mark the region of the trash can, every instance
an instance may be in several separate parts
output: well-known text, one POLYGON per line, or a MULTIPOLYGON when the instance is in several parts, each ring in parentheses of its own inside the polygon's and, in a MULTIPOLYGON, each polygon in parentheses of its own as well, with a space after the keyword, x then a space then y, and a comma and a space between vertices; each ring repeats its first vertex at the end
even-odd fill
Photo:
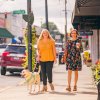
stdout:
POLYGON ((65 64, 61 62, 61 59, 64 53, 62 50, 60 53, 59 51, 58 58, 59 64, 65 64))

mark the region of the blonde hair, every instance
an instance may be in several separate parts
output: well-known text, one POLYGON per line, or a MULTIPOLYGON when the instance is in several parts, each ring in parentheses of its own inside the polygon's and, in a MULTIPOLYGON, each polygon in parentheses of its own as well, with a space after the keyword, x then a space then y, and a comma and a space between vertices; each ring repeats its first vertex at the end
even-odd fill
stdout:
POLYGON ((43 34, 44 32, 48 33, 48 39, 53 40, 54 42, 54 40, 50 34, 50 33, 47 29, 43 29, 39 37, 38 42, 43 39, 43 34))

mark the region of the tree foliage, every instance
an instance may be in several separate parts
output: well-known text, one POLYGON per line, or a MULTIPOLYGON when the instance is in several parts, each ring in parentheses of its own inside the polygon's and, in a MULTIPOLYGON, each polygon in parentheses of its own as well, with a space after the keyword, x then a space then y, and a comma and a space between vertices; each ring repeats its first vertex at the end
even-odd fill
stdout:
MULTIPOLYGON (((50 22, 48 23, 49 31, 50 33, 53 38, 55 39, 55 36, 58 34, 62 35, 61 36, 61 41, 63 41, 63 39, 64 35, 60 33, 55 23, 54 22, 50 22)), ((46 28, 46 23, 43 23, 41 26, 42 28, 46 28)))
MULTIPOLYGON (((52 22, 49 22, 48 24, 49 28, 49 31, 58 30, 57 26, 52 22)), ((46 23, 44 23, 40 26, 43 28, 46 28, 46 23)))

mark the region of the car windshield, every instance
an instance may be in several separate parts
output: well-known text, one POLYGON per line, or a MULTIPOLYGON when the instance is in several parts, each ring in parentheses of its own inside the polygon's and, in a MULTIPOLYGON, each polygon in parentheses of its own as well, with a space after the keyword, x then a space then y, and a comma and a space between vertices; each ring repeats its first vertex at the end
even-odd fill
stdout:
POLYGON ((6 51, 11 52, 19 53, 20 54, 24 54, 25 52, 25 46, 15 46, 9 45, 8 47, 7 45, 6 51))

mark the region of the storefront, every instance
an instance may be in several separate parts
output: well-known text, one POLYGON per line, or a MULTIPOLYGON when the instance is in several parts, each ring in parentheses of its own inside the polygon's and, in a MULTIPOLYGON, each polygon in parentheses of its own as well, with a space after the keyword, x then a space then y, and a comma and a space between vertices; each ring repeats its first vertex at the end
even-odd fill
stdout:
POLYGON ((92 62, 95 63, 99 58, 100 60, 100 0, 76 0, 75 7, 72 18, 72 23, 75 29, 77 29, 79 31, 84 31, 84 35, 87 31, 88 32, 90 33, 92 30, 93 34, 88 36, 89 49, 91 50, 91 54, 92 62))

